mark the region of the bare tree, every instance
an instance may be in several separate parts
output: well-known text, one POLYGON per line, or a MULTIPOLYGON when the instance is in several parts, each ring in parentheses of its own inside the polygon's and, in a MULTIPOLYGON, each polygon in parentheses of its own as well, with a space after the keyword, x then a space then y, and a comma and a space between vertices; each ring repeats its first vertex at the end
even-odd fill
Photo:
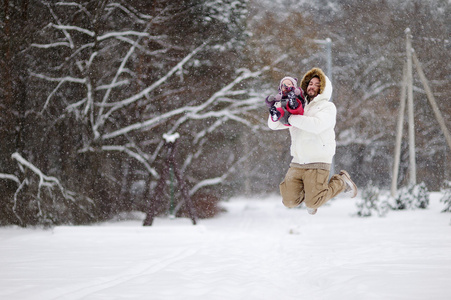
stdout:
MULTIPOLYGON (((228 3, 213 5, 208 1, 156 2, 136 8, 123 1, 90 1, 85 3, 63 2, 40 2, 45 21, 28 51, 37 60, 28 67, 32 85, 27 90, 35 96, 28 107, 38 116, 31 121, 39 122, 35 129, 27 132, 27 150, 28 158, 19 152, 14 155, 28 164, 40 178, 49 173, 57 180, 63 198, 71 200, 63 191, 70 190, 81 199, 92 199, 91 216, 76 219, 66 215, 51 221, 56 224, 62 222, 85 222, 90 220, 107 218, 119 211, 131 209, 143 209, 152 187, 139 199, 126 199, 131 195, 122 188, 141 180, 150 188, 157 181, 164 156, 162 134, 180 132, 183 151, 178 151, 184 173, 189 181, 192 194, 204 187, 222 184, 232 171, 232 167, 241 157, 224 160, 229 154, 228 140, 219 138, 243 127, 257 131, 260 121, 254 114, 256 103, 261 101, 259 94, 243 87, 246 82, 261 75, 268 67, 258 70, 236 69, 231 58, 243 42, 233 34, 240 31, 239 23, 244 20, 245 7, 228 3), (215 28, 216 34, 201 39, 201 32, 208 32, 208 28, 215 28), (212 155, 217 157, 205 163, 204 158, 212 155)), ((33 181, 13 173, 4 172, 1 179, 18 184, 14 193, 13 210, 20 224, 28 224, 14 209, 23 197, 24 203, 34 201, 39 204, 55 202, 56 196, 50 193, 42 196, 40 183, 27 201, 23 195, 23 183, 30 185, 33 181), (53 201, 40 200, 45 196, 53 201)), ((82 212, 85 204, 79 199, 77 211, 82 212)), ((49 206, 39 208, 38 217, 44 209, 50 211, 49 206)), ((45 222, 38 218, 36 222, 45 222)))

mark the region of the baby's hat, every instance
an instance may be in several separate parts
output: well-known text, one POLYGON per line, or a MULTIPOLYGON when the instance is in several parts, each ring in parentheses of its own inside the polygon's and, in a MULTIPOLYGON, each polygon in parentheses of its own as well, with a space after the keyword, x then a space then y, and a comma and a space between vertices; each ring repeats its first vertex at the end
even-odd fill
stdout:
POLYGON ((279 85, 279 91, 283 90, 282 89, 282 83, 286 80, 290 80, 295 88, 299 87, 298 86, 297 82, 298 82, 297 78, 289 77, 291 76, 287 76, 283 78, 282 78, 279 85))

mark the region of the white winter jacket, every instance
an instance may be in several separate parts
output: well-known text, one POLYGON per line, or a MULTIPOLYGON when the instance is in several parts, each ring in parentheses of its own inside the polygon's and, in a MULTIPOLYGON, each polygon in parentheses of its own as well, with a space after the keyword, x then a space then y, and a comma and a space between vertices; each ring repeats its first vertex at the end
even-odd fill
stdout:
POLYGON ((291 137, 291 148, 292 162, 300 164, 319 163, 331 163, 336 149, 335 133, 334 129, 336 122, 336 107, 330 100, 332 93, 332 86, 330 80, 325 76, 325 85, 324 90, 305 106, 304 111, 304 115, 291 115, 288 120, 291 126, 286 126, 279 122, 273 122, 269 116, 268 121, 268 126, 273 130, 289 129, 291 137))

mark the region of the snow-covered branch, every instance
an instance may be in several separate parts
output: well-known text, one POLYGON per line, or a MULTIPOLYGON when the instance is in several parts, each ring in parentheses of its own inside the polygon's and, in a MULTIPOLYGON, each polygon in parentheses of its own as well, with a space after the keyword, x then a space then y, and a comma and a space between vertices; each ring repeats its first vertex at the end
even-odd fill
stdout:
POLYGON ((163 83, 176 72, 182 68, 184 64, 185 64, 204 47, 205 47, 206 43, 204 43, 198 47, 189 54, 175 66, 166 74, 158 80, 137 94, 121 101, 100 105, 107 107, 112 107, 110 114, 114 111, 134 102, 140 99, 154 90, 158 87, 163 83))
POLYGON ((46 49, 58 47, 71 47, 70 43, 66 42, 54 42, 56 43, 42 44, 32 43, 31 46, 32 47, 44 49, 46 49))
POLYGON ((50 26, 56 29, 58 29, 66 31, 77 31, 88 35, 92 37, 96 36, 95 35, 95 32, 82 28, 78 26, 64 25, 59 25, 51 23, 50 26))
POLYGON ((219 177, 206 179, 201 181, 194 186, 189 192, 190 196, 194 195, 197 191, 203 187, 209 186, 216 185, 223 183, 226 178, 228 174, 227 173, 219 177))
MULTIPOLYGON (((56 14, 51 7, 50 3, 48 3, 44 2, 44 5, 46 5, 53 17, 58 23, 59 25, 63 25, 62 24, 59 17, 56 14)), ((67 30, 63 29, 63 33, 67 40, 69 44, 71 49, 75 48, 74 47, 74 43, 71 36, 67 30)), ((54 26, 53 25, 53 23, 51 23, 47 25, 50 27, 54 26)))
POLYGON ((14 181, 18 184, 20 185, 20 181, 17 176, 10 174, 0 173, 0 179, 8 179, 14 181))
POLYGON ((144 23, 148 20, 152 19, 152 17, 148 15, 143 14, 125 7, 119 3, 110 3, 106 6, 109 8, 117 8, 124 12, 126 14, 131 18, 137 23, 143 24, 144 23))
POLYGON ((380 95, 382 92, 390 88, 397 87, 399 86, 394 82, 382 83, 383 82, 378 82, 374 84, 373 84, 369 90, 364 93, 363 100, 365 100, 365 101, 371 98, 372 97, 380 95))
POLYGON ((243 161, 247 160, 256 147, 254 147, 251 151, 242 157, 237 161, 235 162, 233 166, 229 168, 227 172, 226 172, 221 176, 219 177, 206 179, 199 182, 191 188, 189 192, 190 196, 194 195, 197 191, 203 187, 220 184, 224 182, 227 177, 234 172, 235 172, 235 167, 238 165, 242 164, 243 161))
MULTIPOLYGON (((232 102, 233 104, 243 102, 240 100, 232 100, 228 98, 229 94, 235 94, 232 89, 237 85, 248 79, 257 77, 270 68, 271 67, 267 66, 258 71, 254 72, 247 70, 241 70, 241 74, 235 78, 232 82, 225 86, 215 93, 209 98, 209 99, 197 106, 187 106, 176 109, 143 122, 133 124, 112 132, 103 135, 102 139, 108 139, 123 135, 134 130, 138 130, 157 124, 177 115, 184 115, 176 122, 177 126, 173 126, 170 132, 175 132, 180 125, 189 119, 203 119, 213 117, 219 118, 224 116, 228 116, 228 118, 242 122, 247 124, 247 121, 236 116, 242 112, 242 108, 235 110, 230 110, 226 109, 215 111, 210 111, 210 109, 223 100, 225 102, 232 102)), ((254 96, 251 101, 245 103, 249 105, 254 105, 257 99, 254 96)), ((239 95, 243 94, 240 90, 239 95)), ((165 77, 169 75, 169 72, 165 77)))
POLYGON ((95 89, 97 91, 102 90, 106 90, 110 89, 115 88, 129 84, 131 82, 128 80, 121 80, 116 82, 104 85, 97 86, 95 89))
POLYGON ((156 39, 160 37, 156 36, 153 36, 145 32, 129 31, 126 31, 122 32, 110 32, 101 36, 98 37, 97 40, 100 41, 110 38, 115 38, 121 36, 131 36, 146 37, 150 39, 156 39))
MULTIPOLYGON (((18 204, 21 199, 19 195, 25 187, 31 185, 34 181, 26 175, 26 168, 39 177, 39 180, 37 184, 37 194, 33 196, 33 204, 38 213, 34 216, 36 217, 45 219, 49 209, 54 211, 55 207, 55 197, 53 193, 53 188, 57 187, 64 199, 68 200, 73 203, 77 202, 75 193, 64 188, 60 181, 55 177, 46 175, 37 167, 22 157, 19 153, 15 152, 10 156, 18 162, 20 170, 27 176, 22 180, 14 175, 0 173, 0 179, 7 179, 12 180, 17 183, 18 187, 14 193, 12 210, 21 225, 27 225, 28 219, 27 213, 23 211, 23 204, 20 211, 17 210, 19 205, 18 204), (41 197, 41 190, 44 188, 50 198, 53 199, 53 208, 51 203, 49 208, 48 202, 41 197)), ((82 204, 78 207, 88 215, 92 215, 88 210, 88 208, 82 204)), ((26 196, 22 201, 30 201, 26 196)), ((65 204, 59 204, 60 209, 65 204)), ((89 198, 88 200, 92 205, 92 202, 89 198)))
POLYGON ((239 70, 240 74, 240 75, 236 77, 233 81, 215 93, 200 106, 199 107, 199 111, 204 109, 208 106, 212 104, 216 101, 222 97, 225 97, 229 95, 229 93, 233 93, 232 90, 236 85, 246 80, 251 78, 255 78, 259 76, 270 69, 270 66, 266 66, 261 69, 260 70, 255 72, 251 72, 250 70, 244 69, 239 70))
POLYGON ((112 145, 114 146, 102 146, 102 150, 109 151, 117 151, 126 153, 126 154, 142 163, 145 166, 146 170, 156 178, 159 178, 159 176, 155 169, 151 167, 146 158, 142 155, 133 151, 127 147, 125 146, 116 146, 112 145))
POLYGON ((17 209, 18 197, 19 194, 23 187, 29 183, 27 179, 24 179, 19 185, 19 186, 14 194, 12 211, 13 211, 16 217, 19 221, 21 225, 23 225, 23 221, 21 217, 19 215, 16 210, 17 209))
POLYGON ((143 128, 157 124, 171 117, 176 115, 185 113, 187 110, 191 110, 193 108, 189 107, 183 107, 178 109, 177 109, 161 115, 153 118, 146 121, 133 124, 112 132, 110 133, 104 134, 102 137, 104 140, 120 136, 134 130, 143 129, 143 128))
POLYGON ((45 175, 44 173, 31 163, 22 157, 19 153, 15 152, 10 156, 14 159, 19 163, 21 167, 25 167, 32 171, 34 173, 39 176, 38 193, 37 197, 39 200, 40 196, 40 193, 41 187, 49 187, 51 188, 57 185, 59 189, 65 198, 68 198, 73 199, 66 191, 58 179, 54 177, 45 175))
POLYGON ((356 133, 356 131, 352 128, 349 129, 347 129, 340 132, 339 137, 337 141, 337 146, 340 147, 346 147, 346 146, 358 144, 368 146, 377 141, 383 137, 385 133, 381 132, 375 135, 367 136, 368 135, 362 136, 356 133))
POLYGON ((57 6, 77 7, 80 11, 84 11, 82 12, 86 14, 86 15, 91 16, 91 15, 87 9, 86 9, 84 5, 74 2, 63 2, 59 1, 54 4, 57 6))
POLYGON ((59 77, 52 77, 41 74, 35 73, 30 71, 30 75, 39 78, 49 81, 54 82, 68 82, 84 84, 86 83, 86 78, 76 78, 71 76, 59 77))
POLYGON ((110 88, 106 90, 106 92, 104 96, 101 104, 96 122, 93 126, 93 131, 95 132, 96 136, 99 135, 98 132, 99 127, 103 125, 105 120, 108 118, 108 112, 105 117, 103 114, 104 107, 103 105, 107 102, 112 91, 112 88, 116 83, 119 77, 123 72, 125 67, 128 62, 129 59, 134 52, 138 44, 139 44, 140 38, 138 38, 133 44, 130 48, 125 56, 122 60, 120 65, 111 83, 110 84, 110 88))

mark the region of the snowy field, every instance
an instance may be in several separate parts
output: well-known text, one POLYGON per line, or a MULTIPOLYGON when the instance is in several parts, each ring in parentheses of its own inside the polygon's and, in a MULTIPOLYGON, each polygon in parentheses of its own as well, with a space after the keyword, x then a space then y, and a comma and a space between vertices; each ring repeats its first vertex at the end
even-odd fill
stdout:
POLYGON ((126 221, 110 222, 95 226, 59 227, 49 230, 0 227, 0 299, 16 300, 85 299, 197 299, 254 299, 259 300, 314 299, 410 299, 451 299, 451 214, 439 213, 445 207, 439 200, 441 194, 433 193, 431 197, 431 205, 427 210, 405 211, 390 211, 386 217, 357 218, 352 216, 356 211, 355 200, 345 196, 339 197, 320 209, 317 215, 311 216, 303 209, 287 209, 282 206, 279 195, 260 199, 234 199, 223 204, 228 212, 209 220, 201 220, 194 227, 189 219, 156 219, 151 227, 141 227, 143 214, 126 221))

